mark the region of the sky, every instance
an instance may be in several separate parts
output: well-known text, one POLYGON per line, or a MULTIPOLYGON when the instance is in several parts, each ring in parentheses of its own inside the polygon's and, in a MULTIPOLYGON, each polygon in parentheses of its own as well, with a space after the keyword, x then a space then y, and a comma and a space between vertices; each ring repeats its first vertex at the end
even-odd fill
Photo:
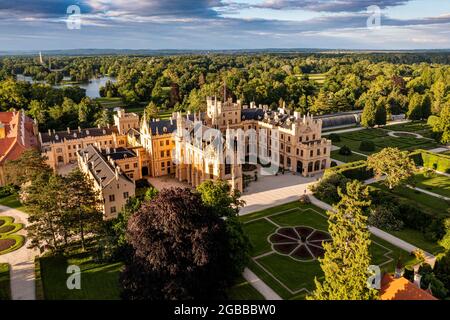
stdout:
POLYGON ((24 50, 91 49, 198 49, 202 50, 288 48, 358 49, 383 50, 408 49, 450 49, 450 0, 0 0, 0 51, 24 50), (72 8, 79 9, 79 16, 72 8))

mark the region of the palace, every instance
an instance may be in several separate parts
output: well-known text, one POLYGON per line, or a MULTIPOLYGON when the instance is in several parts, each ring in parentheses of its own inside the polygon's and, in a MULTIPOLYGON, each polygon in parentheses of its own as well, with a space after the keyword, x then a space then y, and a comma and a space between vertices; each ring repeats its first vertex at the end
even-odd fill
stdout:
POLYGON ((18 159, 23 152, 28 149, 37 149, 39 145, 37 137, 38 131, 37 124, 32 119, 25 115, 25 111, 4 112, 0 112, 0 186, 6 185, 7 181, 6 173, 4 168, 5 162, 18 159))
MULTIPOLYGON (((291 114, 285 107, 273 112, 266 106, 242 105, 240 101, 234 102, 229 98, 225 103, 214 98, 207 98, 207 112, 195 114, 174 113, 170 119, 163 120, 155 119, 148 121, 134 113, 127 113, 121 108, 114 117, 114 125, 104 128, 95 128, 43 133, 39 135, 43 155, 47 157, 48 164, 55 170, 64 165, 78 162, 79 166, 95 180, 103 194, 105 218, 110 218, 115 216, 122 208, 126 201, 122 188, 110 188, 103 185, 105 180, 128 181, 134 182, 148 176, 157 177, 170 175, 195 187, 207 180, 226 180, 234 190, 243 191, 243 180, 242 163, 238 161, 236 153, 238 141, 242 143, 246 161, 250 155, 266 154, 269 160, 276 162, 280 170, 287 170, 303 176, 310 176, 323 171, 330 166, 331 141, 321 137, 322 120, 295 112, 291 114), (206 133, 213 129, 221 136, 220 145, 214 144, 206 133), (102 170, 97 170, 89 157, 93 157, 102 165, 102 170), (246 133, 252 131, 256 137, 252 141, 246 133), (240 129, 243 134, 229 134, 240 129), (106 194, 105 187, 116 195, 106 194)), ((135 192, 126 191, 126 196, 131 196, 135 192)))

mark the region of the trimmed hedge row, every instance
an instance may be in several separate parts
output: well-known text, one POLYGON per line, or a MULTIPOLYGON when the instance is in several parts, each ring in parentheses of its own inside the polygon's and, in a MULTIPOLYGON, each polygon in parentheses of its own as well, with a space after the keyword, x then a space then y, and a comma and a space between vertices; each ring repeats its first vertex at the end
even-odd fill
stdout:
POLYGON ((450 173, 450 156, 443 154, 439 154, 435 153, 425 150, 420 149, 411 153, 410 156, 413 160, 417 166, 423 166, 423 167, 439 171, 441 172, 450 173))
POLYGON ((354 179, 362 181, 372 178, 374 175, 373 170, 367 170, 367 161, 363 160, 353 162, 334 167, 327 169, 324 174, 325 176, 329 174, 336 173, 341 174, 347 178, 354 180, 354 179))

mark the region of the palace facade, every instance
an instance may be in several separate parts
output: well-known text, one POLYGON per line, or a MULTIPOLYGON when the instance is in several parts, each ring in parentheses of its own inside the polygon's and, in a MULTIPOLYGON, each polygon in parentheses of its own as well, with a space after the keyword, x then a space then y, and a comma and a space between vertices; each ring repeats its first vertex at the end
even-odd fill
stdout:
MULTIPOLYGON (((60 131, 50 131, 39 135, 43 155, 47 157, 48 164, 55 170, 64 165, 78 162, 85 172, 92 170, 85 154, 95 154, 96 159, 103 158, 108 165, 102 165, 102 172, 108 172, 108 177, 116 176, 113 171, 133 182, 148 176, 157 177, 170 175, 195 187, 206 180, 226 180, 234 190, 243 191, 244 174, 236 153, 238 141, 242 142, 246 161, 252 155, 266 154, 269 160, 276 162, 280 170, 287 170, 303 176, 310 176, 323 171, 330 166, 331 141, 321 137, 322 120, 295 112, 291 114, 287 109, 281 108, 277 111, 272 111, 266 106, 257 106, 253 103, 249 106, 242 105, 240 101, 234 102, 229 98, 225 103, 214 98, 207 98, 207 112, 195 114, 174 113, 170 119, 163 120, 157 119, 147 121, 145 115, 141 120, 137 114, 119 110, 114 117, 114 125, 103 128, 96 128, 60 131), (212 137, 202 134, 212 130, 218 133, 222 139, 219 145, 212 143, 212 137), (241 128, 243 135, 233 135, 229 133, 241 128), (250 131, 254 133, 255 137, 252 141, 246 133, 250 131), (116 169, 106 169, 110 165, 116 169)), ((104 211, 108 218, 120 211, 124 203, 106 206, 110 195, 106 194, 102 196, 105 203, 104 211)), ((116 194, 111 198, 124 200, 121 188, 111 188, 116 194)), ((95 177, 95 172, 89 173, 95 181, 102 181, 102 177, 95 177)), ((105 188, 100 184, 98 189, 105 193, 105 188)), ((128 196, 132 193, 127 191, 128 196)))

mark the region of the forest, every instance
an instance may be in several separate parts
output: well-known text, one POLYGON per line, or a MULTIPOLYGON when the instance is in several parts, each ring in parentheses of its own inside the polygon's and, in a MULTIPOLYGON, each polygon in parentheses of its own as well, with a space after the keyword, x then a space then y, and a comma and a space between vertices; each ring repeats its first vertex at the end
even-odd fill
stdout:
POLYGON ((99 91, 104 100, 118 98, 125 107, 134 108, 148 106, 160 112, 205 110, 207 96, 228 97, 239 99, 245 104, 252 102, 269 105, 273 110, 283 105, 289 109, 317 115, 354 110, 365 110, 366 118, 373 114, 374 119, 366 122, 369 126, 383 123, 377 120, 385 115, 405 113, 412 120, 428 119, 431 115, 438 118, 450 99, 450 54, 445 52, 376 53, 284 53, 178 55, 170 56, 61 56, 47 57, 43 65, 36 57, 4 57, 0 59, 0 110, 23 109, 39 123, 41 129, 64 129, 68 127, 88 127, 108 122, 112 111, 95 99, 85 98, 85 92, 76 85, 104 75, 115 78, 117 82, 108 82, 99 91), (17 75, 27 75, 40 82, 32 84, 17 80, 17 75), (53 88, 53 84, 66 82, 67 87, 53 88))

